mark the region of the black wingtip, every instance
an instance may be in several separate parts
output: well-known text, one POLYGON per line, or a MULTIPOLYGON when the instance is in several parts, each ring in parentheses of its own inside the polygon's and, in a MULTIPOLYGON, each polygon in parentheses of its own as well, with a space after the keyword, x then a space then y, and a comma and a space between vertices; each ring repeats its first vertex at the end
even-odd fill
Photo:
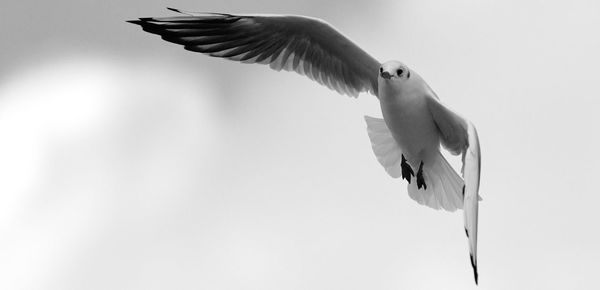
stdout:
POLYGON ((142 25, 143 21, 138 19, 139 20, 127 20, 126 22, 138 25, 142 25))
POLYGON ((204 16, 223 17, 234 17, 234 15, 225 13, 207 12, 194 12, 186 11, 170 7, 166 7, 168 10, 187 15, 192 16, 204 16))
POLYGON ((474 277, 476 285, 478 285, 478 272, 477 267, 474 262, 473 257, 472 253, 471 255, 470 253, 470 258, 471 264, 473 268, 474 273, 474 277))

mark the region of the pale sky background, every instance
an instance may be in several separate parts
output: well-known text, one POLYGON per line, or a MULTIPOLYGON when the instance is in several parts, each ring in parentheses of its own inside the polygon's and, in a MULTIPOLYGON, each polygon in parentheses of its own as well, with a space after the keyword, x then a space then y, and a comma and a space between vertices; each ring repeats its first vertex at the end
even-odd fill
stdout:
POLYGON ((275 1, 6 1, 0 4, 1 41, 0 80, 0 289, 424 289, 475 289, 462 222, 462 212, 448 213, 422 207, 408 197, 405 182, 389 177, 374 158, 362 115, 381 116, 376 98, 363 93, 358 100, 342 96, 293 73, 277 73, 261 65, 245 65, 188 52, 123 21, 139 17, 173 15, 165 6, 197 11, 301 14, 325 19, 380 61, 399 59, 421 74, 446 104, 477 125, 483 154, 479 230, 480 289, 599 289, 600 249, 598 170, 599 129, 600 9, 599 1, 275 1))

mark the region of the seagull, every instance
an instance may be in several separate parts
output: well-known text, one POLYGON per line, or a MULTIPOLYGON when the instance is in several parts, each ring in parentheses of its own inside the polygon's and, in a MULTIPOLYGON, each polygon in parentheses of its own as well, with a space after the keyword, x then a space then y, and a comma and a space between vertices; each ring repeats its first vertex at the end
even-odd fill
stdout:
POLYGON ((477 132, 473 124, 444 105, 436 94, 418 73, 402 62, 394 60, 380 63, 324 20, 304 16, 290 15, 237 15, 221 13, 199 13, 167 8, 182 15, 171 17, 150 17, 127 21, 141 26, 144 31, 159 35, 166 41, 182 45, 187 50, 239 62, 264 64, 277 71, 294 71, 344 95, 356 97, 364 91, 379 98, 383 119, 365 116, 367 131, 373 151, 378 161, 392 178, 406 179, 408 195, 420 204, 436 209, 441 209, 452 212, 463 208, 464 224, 475 281, 478 285, 477 254, 478 213, 480 168, 480 149, 477 132), (454 155, 462 154, 462 178, 451 166, 440 152, 442 147, 454 155))

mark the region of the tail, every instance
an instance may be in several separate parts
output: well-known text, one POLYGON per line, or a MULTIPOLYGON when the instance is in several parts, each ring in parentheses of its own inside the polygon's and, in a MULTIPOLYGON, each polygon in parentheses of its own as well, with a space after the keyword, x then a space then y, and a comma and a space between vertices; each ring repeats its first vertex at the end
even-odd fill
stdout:
MULTIPOLYGON (((449 211, 454 211, 457 209, 462 209, 463 204, 462 189, 464 184, 462 179, 454 170, 441 154, 437 152, 438 155, 430 161, 424 164, 424 176, 427 187, 426 189, 417 189, 417 182, 410 183, 408 187, 409 196, 419 203, 437 209, 443 209, 449 211)), ((401 149, 397 144, 383 119, 365 116, 368 134, 372 144, 372 148, 377 158, 377 159, 391 177, 396 178, 401 177, 401 159, 402 153, 401 149)))
POLYGON ((420 204, 436 209, 443 209, 452 212, 463 207, 463 198, 462 191, 464 183, 462 179, 439 151, 429 164, 425 163, 423 173, 425 181, 427 185, 426 189, 422 188, 418 189, 417 183, 413 182, 408 185, 408 190, 409 196, 420 204))

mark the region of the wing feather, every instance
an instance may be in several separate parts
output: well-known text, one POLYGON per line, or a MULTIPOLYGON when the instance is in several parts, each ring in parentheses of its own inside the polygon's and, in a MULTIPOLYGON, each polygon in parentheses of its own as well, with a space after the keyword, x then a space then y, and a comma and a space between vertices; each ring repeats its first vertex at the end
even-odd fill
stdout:
POLYGON ((477 132, 473 124, 447 108, 437 99, 433 97, 427 98, 429 110, 439 131, 442 144, 452 153, 456 155, 462 154, 463 166, 462 173, 464 180, 463 199, 464 224, 469 244, 470 259, 474 274, 475 282, 478 283, 477 252, 478 222, 478 203, 480 199, 479 194, 481 155, 479 141, 477 132))
POLYGON ((166 41, 182 45, 187 50, 246 63, 268 64, 271 68, 278 71, 282 70, 295 71, 341 94, 355 96, 364 91, 377 96, 377 74, 380 63, 323 20, 301 16, 267 15, 238 15, 211 13, 194 14, 170 8, 168 9, 185 14, 185 16, 140 18, 129 22, 141 25, 144 31, 159 35, 166 41))

